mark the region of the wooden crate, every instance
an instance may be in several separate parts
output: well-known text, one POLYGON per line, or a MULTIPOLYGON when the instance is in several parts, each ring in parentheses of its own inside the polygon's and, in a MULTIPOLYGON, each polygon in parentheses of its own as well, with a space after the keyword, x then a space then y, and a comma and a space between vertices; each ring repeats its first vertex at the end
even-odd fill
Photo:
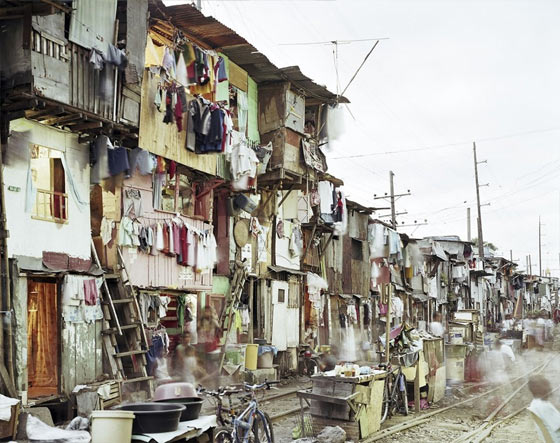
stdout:
POLYGON ((273 170, 283 168, 289 171, 302 175, 305 173, 306 169, 302 158, 301 143, 302 136, 291 129, 283 127, 271 132, 268 132, 261 135, 261 143, 266 144, 272 141, 273 149, 269 164, 268 169, 273 170))
POLYGON ((312 393, 306 395, 310 402, 310 413, 313 418, 313 427, 316 431, 326 426, 341 426, 348 434, 348 439, 357 441, 361 438, 365 438, 379 430, 381 415, 385 374, 378 374, 364 379, 360 379, 353 377, 346 378, 334 377, 322 377, 312 378, 313 384, 312 393), (352 397, 352 407, 344 401, 352 397))
POLYGON ((285 127, 290 128, 300 133, 304 133, 305 113, 305 98, 290 88, 290 83, 286 82, 279 82, 262 85, 259 85, 258 91, 259 113, 259 129, 261 133, 265 133, 285 127))
POLYGON ((11 439, 15 439, 17 432, 20 408, 19 402, 18 404, 11 406, 11 419, 8 421, 0 421, 0 439, 4 439, 8 438, 11 439))

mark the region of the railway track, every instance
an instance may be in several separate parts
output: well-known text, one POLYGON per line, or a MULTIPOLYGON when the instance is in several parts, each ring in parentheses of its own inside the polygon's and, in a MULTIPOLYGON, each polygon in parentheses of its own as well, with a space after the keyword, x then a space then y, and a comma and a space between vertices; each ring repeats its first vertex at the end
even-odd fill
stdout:
MULTIPOLYGON (((526 378, 532 375, 540 373, 557 357, 553 356, 524 374, 517 377, 511 380, 509 384, 514 384, 520 381, 522 383, 496 407, 492 411, 477 427, 456 439, 453 443, 480 442, 490 435, 496 427, 519 414, 529 405, 525 402, 523 407, 518 409, 502 418, 497 418, 499 413, 518 395, 527 384, 526 378)), ((379 431, 362 442, 367 443, 378 441, 395 434, 410 430, 412 428, 426 424, 433 421, 433 417, 437 415, 487 396, 500 390, 504 386, 497 386, 473 397, 434 411, 423 413, 417 417, 402 423, 379 431)), ((560 386, 553 390, 560 389, 560 386)))

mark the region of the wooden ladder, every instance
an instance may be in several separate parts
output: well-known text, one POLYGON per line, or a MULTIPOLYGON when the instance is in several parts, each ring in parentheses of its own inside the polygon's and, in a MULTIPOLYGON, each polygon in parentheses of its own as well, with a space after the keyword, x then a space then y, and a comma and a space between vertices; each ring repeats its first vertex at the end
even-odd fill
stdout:
MULTIPOLYGON (((117 246, 118 261, 117 272, 113 274, 103 274, 103 281, 101 299, 103 314, 103 327, 102 331, 104 348, 113 376, 123 384, 147 382, 150 395, 152 390, 151 381, 153 377, 147 375, 147 360, 146 355, 148 351, 147 339, 143 325, 136 294, 129 278, 120 249, 117 246)), ((97 265, 101 270, 101 265, 92 239, 92 255, 97 265)))
POLYGON ((225 306, 219 320, 220 327, 222 328, 222 342, 223 348, 219 367, 220 373, 223 366, 225 358, 225 346, 227 342, 228 331, 231 326, 233 318, 235 305, 239 302, 245 283, 248 277, 248 271, 244 263, 237 261, 230 289, 226 297, 225 306))

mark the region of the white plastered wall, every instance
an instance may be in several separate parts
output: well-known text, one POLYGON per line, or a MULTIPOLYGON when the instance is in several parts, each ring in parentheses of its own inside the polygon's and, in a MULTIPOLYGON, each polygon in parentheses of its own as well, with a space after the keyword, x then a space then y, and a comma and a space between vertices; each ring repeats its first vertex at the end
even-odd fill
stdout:
POLYGON ((4 181, 6 201, 7 227, 9 231, 8 248, 10 256, 19 255, 41 258, 44 251, 65 253, 73 257, 90 258, 90 231, 89 184, 90 176, 88 145, 78 144, 76 135, 23 119, 11 121, 10 127, 11 133, 4 156, 4 181), (68 223, 62 224, 46 221, 32 219, 31 213, 25 212, 27 174, 30 155, 30 147, 33 143, 66 153, 66 159, 80 197, 88 205, 78 205, 70 189, 70 185, 66 177, 66 192, 68 196, 68 223))

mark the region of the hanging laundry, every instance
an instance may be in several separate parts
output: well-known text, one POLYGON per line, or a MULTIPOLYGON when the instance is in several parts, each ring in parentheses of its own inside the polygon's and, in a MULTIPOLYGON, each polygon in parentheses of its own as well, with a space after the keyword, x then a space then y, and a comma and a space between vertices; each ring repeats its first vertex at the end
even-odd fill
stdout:
POLYGON ((84 300, 83 277, 75 275, 67 274, 64 278, 62 286, 62 302, 63 306, 79 306, 82 300, 84 300))
POLYGON ((121 220, 119 226, 117 243, 121 246, 129 247, 133 247, 133 238, 132 240, 133 232, 133 221, 129 217, 125 216, 121 220))
POLYGON ((108 151, 114 149, 114 148, 109 138, 105 135, 101 135, 96 138, 94 147, 93 148, 95 155, 96 162, 93 166, 90 173, 90 184, 99 184, 103 180, 109 178, 111 175, 109 170, 108 157, 108 151))
POLYGON ((173 99, 171 91, 167 91, 165 97, 165 115, 163 121, 165 123, 169 124, 173 123, 173 118, 174 116, 172 103, 173 99))
POLYGON ((184 295, 178 295, 176 298, 176 305, 177 321, 178 327, 182 329, 184 325, 185 321, 186 296, 184 295))
POLYGON ((157 110, 161 112, 162 98, 162 91, 158 86, 154 99, 154 104, 157 110))
POLYGON ((128 59, 124 50, 118 48, 112 44, 108 44, 108 49, 105 55, 105 61, 110 64, 114 65, 120 69, 120 70, 124 70, 128 64, 128 59))
POLYGON ((118 148, 107 150, 108 157, 108 161, 109 169, 111 176, 115 176, 122 172, 126 172, 128 176, 129 174, 130 167, 129 163, 127 149, 123 147, 118 147, 118 148))
POLYGON ((177 62, 176 73, 176 81, 181 84, 181 85, 186 86, 189 84, 187 74, 187 67, 182 51, 179 55, 177 62))
POLYGON ((256 175, 256 170, 258 162, 258 158, 253 150, 249 148, 244 140, 242 140, 233 146, 231 157, 231 169, 232 177, 234 181, 240 180, 242 176, 247 176, 253 179, 256 175))
POLYGON ((140 189, 125 189, 123 194, 123 215, 130 217, 134 214, 134 218, 141 217, 143 214, 142 201, 142 197, 140 189))
POLYGON ((83 282, 85 305, 93 306, 97 304, 98 295, 97 288, 96 279, 85 279, 83 282))
POLYGON ((184 87, 180 87, 178 88, 177 89, 177 94, 181 101, 181 111, 184 113, 188 111, 188 102, 187 95, 186 91, 184 87))
POLYGON ((157 66, 161 66, 163 61, 162 53, 157 50, 150 36, 148 34, 145 50, 145 67, 157 66))
POLYGON ((140 240, 140 234, 142 227, 142 226, 139 221, 135 220, 134 219, 132 229, 132 233, 131 238, 132 236, 132 242, 133 246, 137 246, 137 247, 141 245, 140 240))
POLYGON ((181 256, 181 260, 180 264, 184 266, 186 266, 188 262, 187 258, 188 256, 187 230, 186 226, 183 225, 180 230, 180 234, 181 256))
POLYGON ((166 173, 154 173, 153 178, 152 189, 153 187, 152 196, 152 205, 154 209, 161 209, 162 205, 162 193, 166 183, 166 173))
POLYGON ((103 70, 104 66, 104 59, 102 53, 98 50, 94 48, 92 48, 89 55, 89 62, 93 65, 93 69, 99 71, 103 70))
POLYGON ((173 222, 171 225, 171 228, 173 232, 174 251, 177 257, 177 263, 180 264, 182 260, 182 250, 180 237, 180 233, 181 229, 177 223, 173 222))
POLYGON ((178 130, 178 132, 181 132, 183 128, 182 112, 182 103, 179 94, 176 94, 176 103, 174 107, 174 111, 175 113, 174 115, 178 130))
POLYGON ((196 235, 192 229, 188 229, 187 236, 188 251, 187 256, 187 266, 197 267, 197 262, 196 260, 197 256, 197 245, 198 235, 196 235))
POLYGON ((192 65, 196 58, 195 53, 195 51, 192 45, 187 43, 183 46, 184 48, 183 53, 184 59, 186 66, 188 66, 192 65))
POLYGON ((156 226, 156 238, 154 243, 155 245, 157 250, 162 251, 164 250, 165 246, 165 244, 163 232, 163 226, 161 223, 157 223, 156 226))
POLYGON ((130 173, 132 176, 137 169, 141 175, 148 175, 152 174, 156 164, 155 156, 149 152, 139 147, 134 149, 129 150, 128 154, 129 156, 130 173))
POLYGON ((171 50, 167 47, 165 47, 164 52, 164 54, 162 62, 162 66, 166 71, 170 78, 175 78, 176 67, 176 63, 173 51, 171 50))
POLYGON ((228 79, 228 77, 225 64, 225 59, 224 61, 223 57, 219 56, 217 61, 214 67, 215 79, 216 83, 218 83, 229 80, 228 79))
POLYGON ((105 217, 103 217, 101 222, 100 233, 101 238, 104 246, 108 244, 112 240, 112 236, 114 225, 114 221, 105 217))

